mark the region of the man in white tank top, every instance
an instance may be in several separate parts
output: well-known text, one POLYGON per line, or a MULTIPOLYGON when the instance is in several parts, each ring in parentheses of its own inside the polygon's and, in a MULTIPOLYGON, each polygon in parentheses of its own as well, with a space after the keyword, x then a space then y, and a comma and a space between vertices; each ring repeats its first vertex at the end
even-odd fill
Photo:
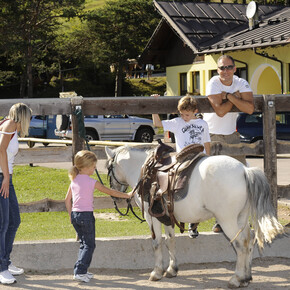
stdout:
MULTIPOLYGON (((234 75, 236 68, 234 60, 230 55, 222 55, 217 62, 217 69, 218 75, 211 78, 206 87, 206 94, 215 112, 216 113, 204 113, 204 120, 208 123, 211 141, 217 141, 230 144, 236 144, 240 143, 240 134, 236 130, 236 121, 238 116, 238 112, 230 112, 234 105, 239 111, 252 114, 254 111, 253 93, 247 81, 234 75)), ((245 156, 232 156, 234 157, 246 165, 246 161, 245 156)), ((213 229, 216 232, 222 231, 217 223, 213 229)))

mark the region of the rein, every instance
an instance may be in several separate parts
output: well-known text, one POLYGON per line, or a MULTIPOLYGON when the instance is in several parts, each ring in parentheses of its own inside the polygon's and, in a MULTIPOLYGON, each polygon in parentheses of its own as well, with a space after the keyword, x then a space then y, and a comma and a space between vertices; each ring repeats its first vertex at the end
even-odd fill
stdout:
MULTIPOLYGON (((113 158, 108 168, 108 172, 107 176, 109 177, 110 185, 111 189, 113 186, 112 179, 114 179, 121 187, 120 191, 125 192, 127 189, 129 185, 130 184, 120 182, 116 177, 113 168, 114 170, 114 166, 113 164, 116 158, 118 153, 113 157, 113 158)), ((142 222, 146 221, 138 216, 135 212, 131 204, 132 197, 131 199, 126 199, 127 203, 127 208, 125 213, 122 213, 119 209, 115 198, 112 198, 114 203, 114 206, 117 212, 122 216, 127 216, 130 209, 134 216, 142 222)), ((137 190, 140 185, 142 180, 141 179, 135 187, 133 191, 134 192, 137 190)))

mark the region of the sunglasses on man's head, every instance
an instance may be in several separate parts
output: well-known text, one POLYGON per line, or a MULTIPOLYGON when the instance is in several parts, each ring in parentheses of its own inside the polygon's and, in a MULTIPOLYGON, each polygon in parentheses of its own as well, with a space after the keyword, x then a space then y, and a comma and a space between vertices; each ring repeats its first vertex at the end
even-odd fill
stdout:
POLYGON ((222 66, 218 67, 219 69, 223 71, 226 70, 233 70, 234 66, 235 65, 229 65, 227 66, 222 66))

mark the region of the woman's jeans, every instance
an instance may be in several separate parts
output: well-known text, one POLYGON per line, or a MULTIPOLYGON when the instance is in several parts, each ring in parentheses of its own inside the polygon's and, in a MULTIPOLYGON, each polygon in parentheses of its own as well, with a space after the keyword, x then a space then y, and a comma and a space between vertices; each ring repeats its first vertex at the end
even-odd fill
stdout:
MULTIPOLYGON (((9 193, 9 197, 5 199, 4 197, 0 195, 0 272, 7 270, 10 263, 10 255, 12 251, 13 244, 16 233, 21 221, 20 218, 19 207, 16 195, 12 181, 12 175, 10 175, 9 193)), ((0 174, 0 187, 2 184, 3 176, 0 174)))
POLYGON ((80 242, 80 247, 77 261, 74 267, 74 274, 86 274, 91 262, 93 254, 95 247, 95 220, 93 212, 71 212, 71 221, 78 235, 80 242))

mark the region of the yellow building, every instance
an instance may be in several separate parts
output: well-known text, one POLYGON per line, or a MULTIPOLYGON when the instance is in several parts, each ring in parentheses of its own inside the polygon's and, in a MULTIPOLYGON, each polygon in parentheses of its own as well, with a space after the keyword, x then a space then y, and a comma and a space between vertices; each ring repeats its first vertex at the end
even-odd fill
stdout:
POLYGON ((223 54, 229 54, 235 59, 237 70, 236 74, 248 80, 255 95, 260 94, 274 94, 289 93, 290 44, 290 7, 280 6, 261 5, 257 6, 253 1, 248 5, 236 4, 177 2, 154 1, 155 6, 163 17, 146 47, 140 59, 143 63, 163 64, 166 68, 167 82, 167 96, 179 96, 189 92, 205 96, 206 83, 216 72, 217 67, 216 60, 223 54))

